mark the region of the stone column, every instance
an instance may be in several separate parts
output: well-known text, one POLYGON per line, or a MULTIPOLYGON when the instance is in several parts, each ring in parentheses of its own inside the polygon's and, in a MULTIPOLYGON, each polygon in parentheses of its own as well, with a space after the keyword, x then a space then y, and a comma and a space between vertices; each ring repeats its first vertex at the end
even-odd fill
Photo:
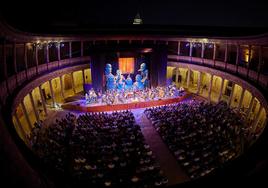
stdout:
POLYGON ((202 63, 204 63, 204 55, 205 49, 205 45, 202 41, 201 46, 201 53, 202 63))
POLYGON ((26 78, 28 81, 28 70, 27 72, 28 68, 27 55, 27 46, 25 42, 24 45, 24 56, 25 70, 26 78))
POLYGON ((225 58, 224 56, 225 69, 225 71, 227 67, 228 55, 228 45, 226 42, 225 49, 225 58))
POLYGON ((213 47, 213 62, 214 62, 213 66, 215 67, 216 59, 216 44, 214 42, 213 47))
POLYGON ((256 116, 254 120, 253 127, 253 132, 255 132, 257 127, 258 123, 261 113, 261 112, 263 108, 263 107, 260 106, 256 116))
POLYGON ((213 79, 213 75, 209 76, 211 77, 210 80, 208 92, 208 100, 211 101, 211 95, 212 89, 213 79))
POLYGON ((18 85, 18 83, 17 72, 18 74, 17 67, 16 52, 16 42, 14 42, 13 45, 13 63, 15 75, 16 83, 17 87, 18 85))
POLYGON ((237 49, 236 60, 236 74, 238 71, 239 60, 240 58, 239 59, 240 55, 240 45, 237 45, 237 49))
POLYGON ((245 92, 245 90, 246 89, 242 88, 242 91, 239 102, 238 109, 241 109, 242 104, 245 92))
POLYGON ((28 126, 28 128, 31 132, 32 127, 28 114, 24 103, 22 100, 21 104, 24 115, 28 126))
POLYGON ((181 42, 179 40, 178 42, 178 52, 177 53, 179 57, 180 55, 180 50, 181 44, 180 46, 181 42))
POLYGON ((84 46, 84 42, 82 40, 81 42, 81 46, 80 49, 81 47, 81 52, 80 56, 83 57, 84 55, 84 50, 83 52, 84 47, 82 46, 84 46))
POLYGON ((203 43, 201 43, 201 58, 203 59, 204 58, 205 44, 203 43))
POLYGON ((85 75, 84 71, 86 70, 84 69, 83 68, 82 73, 83 85, 86 84, 85 75))
POLYGON ((21 133, 22 133, 22 137, 24 138, 22 138, 27 144, 28 139, 27 141, 27 134, 23 128, 21 123, 16 112, 15 111, 14 116, 18 125, 18 127, 21 133))
POLYGON ((49 80, 49 85, 52 99, 52 104, 54 108, 55 106, 56 102, 55 104, 55 98, 52 84, 52 80, 49 80))
POLYGON ((49 56, 49 45, 47 42, 47 44, 44 49, 45 49, 46 58, 47 70, 48 70, 49 56))
POLYGON ((63 86, 63 79, 62 81, 63 74, 62 76, 61 74, 60 79, 61 93, 62 98, 64 99, 65 98, 63 86))
POLYGON ((45 98, 42 92, 42 89, 40 85, 37 87, 39 87, 39 91, 41 99, 42 105, 44 109, 45 115, 48 115, 46 105, 45 98))
POLYGON ((201 93, 200 92, 201 84, 201 78, 202 72, 199 72, 198 79, 198 85, 197 94, 201 93))
POLYGON ((40 123, 39 113, 38 112, 35 104, 34 101, 32 94, 32 92, 29 92, 30 99, 34 112, 34 113, 36 117, 37 122, 40 123))
POLYGON ((75 85, 74 81, 73 72, 71 74, 71 82, 74 93, 75 94, 76 94, 75 85))
POLYGON ((218 101, 218 103, 221 99, 223 90, 224 84, 225 79, 223 78, 220 79, 222 80, 221 83, 220 91, 218 101))
POLYGON ((248 59, 247 72, 247 79, 249 75, 250 64, 251 54, 251 45, 249 45, 249 55, 248 59))
POLYGON ((249 116, 253 106, 254 99, 255 97, 254 98, 253 94, 250 102, 249 107, 246 113, 246 118, 249 119, 249 116))
POLYGON ((58 64, 58 68, 60 66, 60 62, 61 58, 60 51, 61 46, 60 43, 57 43, 57 50, 58 64))
POLYGON ((177 87, 178 82, 179 72, 179 68, 177 66, 176 70, 175 83, 177 87))
POLYGON ((85 86, 86 82, 85 78, 84 69, 82 69, 82 73, 83 85, 83 90, 85 93, 85 86))
POLYGON ((190 43, 190 47, 189 56, 192 57, 192 50, 193 46, 191 41, 190 43))
POLYGON ((257 79, 257 83, 259 83, 259 79, 262 65, 262 54, 263 56, 262 46, 260 46, 259 49, 259 59, 258 68, 257 73, 258 71, 257 79))
POLYGON ((35 46, 35 56, 36 68, 36 72, 37 76, 39 74, 38 65, 39 67, 38 56, 38 46, 35 46))
POLYGON ((232 100, 235 87, 235 82, 234 84, 233 82, 232 87, 229 99, 228 100, 228 104, 227 102, 228 106, 232 106, 231 105, 232 100))
POLYGON ((72 58, 72 42, 69 42, 69 58, 72 58))
POLYGON ((188 68, 187 81, 187 87, 189 90, 190 80, 190 76, 191 72, 190 68, 188 68))

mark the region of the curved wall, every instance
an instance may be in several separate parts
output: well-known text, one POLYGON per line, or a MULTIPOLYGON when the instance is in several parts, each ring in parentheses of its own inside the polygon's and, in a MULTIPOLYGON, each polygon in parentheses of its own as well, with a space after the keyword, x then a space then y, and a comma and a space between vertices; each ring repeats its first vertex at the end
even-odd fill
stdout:
MULTIPOLYGON (((259 135, 263 130, 267 120, 267 102, 265 98, 267 93, 268 83, 268 35, 241 37, 211 37, 195 36, 189 37, 162 35, 149 36, 145 35, 111 35, 103 36, 99 35, 91 36, 69 36, 51 35, 41 36, 29 33, 19 32, 0 23, 0 33, 4 40, 0 44, 0 97, 1 119, 7 120, 3 115, 7 105, 11 105, 7 99, 11 98, 14 102, 12 115, 15 128, 20 137, 24 140, 32 127, 33 123, 46 117, 45 107, 54 104, 67 97, 60 89, 64 88, 73 94, 81 90, 81 86, 73 87, 76 81, 72 81, 73 74, 76 74, 86 83, 84 74, 91 78, 91 71, 88 66, 90 61, 91 50, 105 48, 128 48, 133 45, 144 48, 152 45, 165 44, 168 48, 168 78, 175 77, 176 85, 185 87, 191 92, 198 94, 212 101, 224 100, 231 106, 243 110, 245 115, 249 115, 248 122, 252 125, 251 129, 259 135), (42 91, 51 95, 50 99, 42 98, 42 91), (28 113, 34 119, 26 118, 28 113), (24 119, 19 116, 18 111, 23 115, 24 119), (54 98, 51 90, 55 90, 54 98), (77 72, 84 70, 82 74, 77 72), (41 98, 41 104, 37 105, 41 98), (34 106, 38 106, 36 111, 34 106), (42 112, 38 113, 39 108, 42 112), (61 83, 66 81, 67 84, 61 83)), ((29 163, 22 157, 20 163, 16 163, 19 167, 29 163)), ((8 151, 20 151, 16 147, 17 141, 8 151)), ((5 121, 0 125, 11 126, 11 121, 5 121)), ((40 176, 31 171, 27 171, 33 176, 40 176)), ((15 159, 16 153, 10 152, 15 159)), ((4 131, 14 137, 11 132, 4 131)))
MULTIPOLYGON (((167 78, 170 79, 175 77, 175 83, 178 87, 182 86, 191 92, 202 96, 206 98, 210 101, 217 102, 224 99, 230 106, 242 111, 247 118, 246 119, 247 126, 257 138, 261 133, 267 120, 267 115, 268 105, 266 100, 262 93, 252 85, 238 77, 222 71, 198 65, 171 61, 169 61, 167 69, 167 78), (228 89, 228 83, 232 85, 228 89)), ((89 64, 85 64, 83 65, 77 65, 60 69, 38 77, 30 82, 19 91, 14 99, 12 106, 13 122, 18 133, 23 140, 27 142, 26 138, 34 126, 34 123, 44 119, 47 115, 47 108, 55 109, 55 104, 62 103, 66 95, 69 91, 62 88, 67 84, 63 84, 63 81, 69 74, 70 80, 70 96, 75 95, 78 91, 78 87, 74 84, 73 75, 82 70, 80 76, 81 84, 85 83, 85 70, 89 68, 89 64), (52 99, 48 99, 42 96, 42 87, 46 84, 48 85, 44 90, 51 95, 52 99), (57 82, 60 86, 57 93, 55 86, 57 82), (34 95, 37 92, 39 96, 34 95)), ((80 88, 80 93, 84 88, 80 88)))

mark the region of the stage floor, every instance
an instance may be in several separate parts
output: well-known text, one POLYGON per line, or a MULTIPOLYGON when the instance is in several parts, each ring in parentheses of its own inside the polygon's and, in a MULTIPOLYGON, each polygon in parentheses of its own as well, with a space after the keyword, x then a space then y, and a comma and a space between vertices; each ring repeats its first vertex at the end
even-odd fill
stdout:
POLYGON ((141 108, 145 108, 157 106, 166 105, 180 102, 190 96, 190 94, 186 92, 182 95, 182 96, 174 98, 162 99, 149 101, 139 102, 135 102, 120 104, 105 105, 99 104, 101 105, 95 104, 85 104, 85 100, 79 100, 72 102, 66 103, 62 105, 61 104, 62 109, 71 110, 71 111, 90 112, 101 112, 114 111, 127 110, 141 108))

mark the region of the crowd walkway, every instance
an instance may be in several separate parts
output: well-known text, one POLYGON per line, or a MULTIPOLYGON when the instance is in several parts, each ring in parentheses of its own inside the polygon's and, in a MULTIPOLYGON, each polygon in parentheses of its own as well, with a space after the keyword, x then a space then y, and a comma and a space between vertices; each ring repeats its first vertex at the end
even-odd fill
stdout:
POLYGON ((176 160, 165 144, 162 139, 153 126, 151 122, 146 116, 143 112, 145 110, 143 109, 136 109, 131 111, 133 112, 135 118, 138 125, 140 125, 142 132, 145 138, 146 143, 149 144, 150 147, 156 157, 156 159, 165 175, 168 179, 169 181, 168 185, 173 185, 191 180, 189 178, 184 171, 177 162, 176 160))

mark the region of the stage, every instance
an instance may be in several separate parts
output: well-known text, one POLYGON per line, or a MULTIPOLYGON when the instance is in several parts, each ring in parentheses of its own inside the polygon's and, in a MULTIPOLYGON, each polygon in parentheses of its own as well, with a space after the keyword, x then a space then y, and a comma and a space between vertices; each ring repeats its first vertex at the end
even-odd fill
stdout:
POLYGON ((145 108, 157 106, 173 104, 173 103, 177 103, 189 97, 190 95, 189 93, 185 92, 182 96, 180 96, 173 98, 168 98, 155 100, 139 102, 135 102, 120 104, 103 105, 102 103, 101 105, 95 104, 87 104, 86 105, 85 100, 79 100, 72 102, 66 103, 62 105, 61 104, 62 109, 71 110, 71 111, 90 112, 102 112, 113 111, 128 110, 132 109, 145 108))

